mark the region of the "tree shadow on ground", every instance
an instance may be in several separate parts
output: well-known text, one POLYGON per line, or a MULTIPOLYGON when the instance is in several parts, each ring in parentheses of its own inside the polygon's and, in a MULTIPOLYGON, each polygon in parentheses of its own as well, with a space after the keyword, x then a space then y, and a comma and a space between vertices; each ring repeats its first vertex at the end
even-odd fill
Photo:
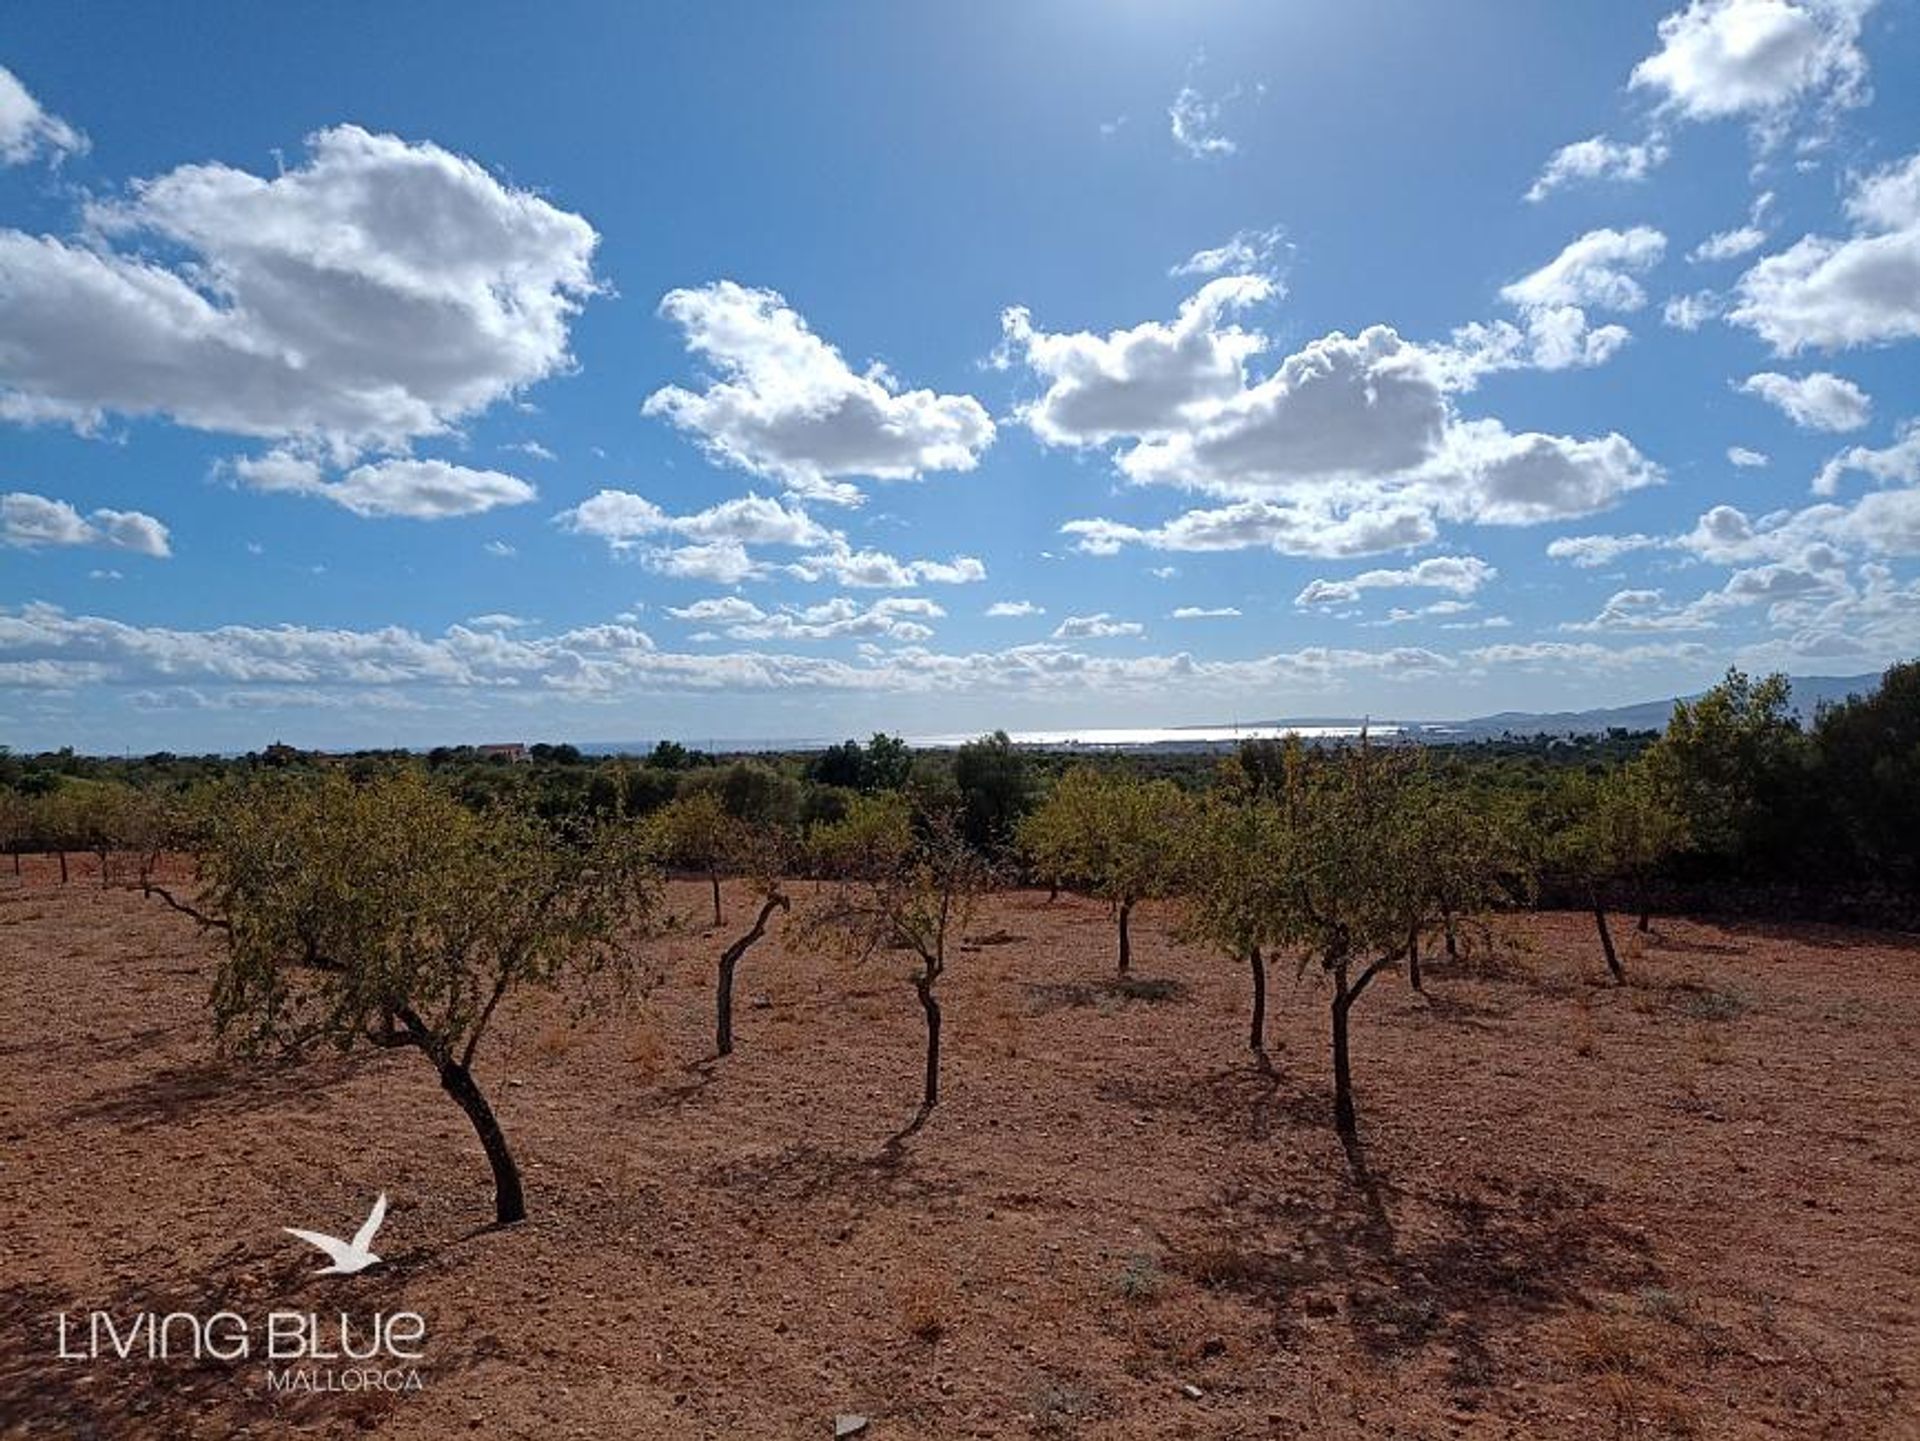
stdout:
POLYGON ((1112 976, 1089 981, 1035 982, 1026 984, 1029 1015, 1039 1015, 1060 1009, 1094 1006, 1106 1008, 1133 1003, 1159 1004, 1183 1002, 1191 991, 1185 983, 1171 978, 1112 976))
POLYGON ((99 1093, 67 1108, 56 1119, 60 1125, 98 1121, 136 1131, 181 1123, 200 1112, 239 1117, 311 1096, 317 1091, 353 1080, 376 1058, 371 1052, 355 1052, 314 1058, 292 1057, 261 1063, 243 1063, 216 1058, 169 1067, 99 1093))
POLYGON ((1341 1164, 1316 1166, 1319 1174, 1294 1185, 1269 1180, 1228 1186, 1209 1205, 1195 1209, 1195 1235, 1173 1250, 1173 1264, 1204 1287, 1239 1295, 1267 1311, 1277 1334, 1292 1343, 1312 1319, 1343 1322, 1363 1351, 1389 1363, 1435 1346, 1446 1348, 1450 1384, 1464 1396, 1497 1382, 1500 1337, 1535 1318, 1593 1305, 1592 1295, 1658 1285, 1663 1278, 1645 1238, 1605 1218, 1600 1187, 1567 1178, 1535 1178, 1483 1195, 1407 1189, 1375 1169, 1362 1143, 1349 1141, 1341 1164))
POLYGON ((844 1152, 800 1141, 765 1155, 715 1163, 702 1174, 702 1184, 746 1196, 756 1204, 783 1206, 831 1199, 852 1203, 860 1211, 895 1205, 923 1202, 958 1191, 958 1182, 931 1180, 920 1171, 912 1152, 904 1143, 925 1121, 920 1117, 886 1140, 876 1152, 844 1152))

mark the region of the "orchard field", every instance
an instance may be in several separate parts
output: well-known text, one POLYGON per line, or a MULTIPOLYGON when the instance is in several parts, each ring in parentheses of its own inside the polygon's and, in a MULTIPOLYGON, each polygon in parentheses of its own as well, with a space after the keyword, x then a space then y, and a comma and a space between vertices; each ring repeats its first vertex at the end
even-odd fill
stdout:
MULTIPOLYGON (((718 931, 704 881, 671 881, 663 908, 686 923, 651 946, 661 975, 641 1004, 583 1018, 537 988, 509 996, 475 1065, 525 1173, 529 1219, 499 1230, 476 1136, 412 1053, 365 1049, 248 1065, 213 1053, 207 1004, 222 939, 134 888, 93 886, 85 856, 64 888, 47 857, 0 879, 0 1206, 9 1262, 0 1292, 0 1434, 61 1436, 709 1437, 830 1435, 838 1415, 867 1417, 870 1437, 1912 1437, 1920 1428, 1920 943, 1869 931, 1656 918, 1647 934, 1617 924, 1627 984, 1611 983, 1585 913, 1506 914, 1458 960, 1428 959, 1423 995, 1384 975, 1352 1020, 1359 1137, 1345 1146, 1330 1122, 1325 977, 1271 965, 1268 1068, 1247 1050, 1245 969, 1179 936, 1170 904, 1143 900, 1133 918, 1131 974, 1116 976, 1110 908, 1073 895, 1009 889, 987 896, 947 952, 942 1101, 910 1136, 925 1037, 904 954, 842 961, 778 917, 739 971, 735 1054, 713 1059, 714 956, 752 920, 758 893, 729 880, 718 931), (53 1353, 59 1312, 346 1306, 420 1312, 429 1327, 421 1389, 401 1394, 266 1395, 256 1365, 72 1362, 53 1353), (315 1278, 316 1255, 279 1228, 350 1229, 381 1191, 391 1197, 376 1269, 354 1278, 315 1278)), ((182 861, 160 873, 190 891, 182 861)))

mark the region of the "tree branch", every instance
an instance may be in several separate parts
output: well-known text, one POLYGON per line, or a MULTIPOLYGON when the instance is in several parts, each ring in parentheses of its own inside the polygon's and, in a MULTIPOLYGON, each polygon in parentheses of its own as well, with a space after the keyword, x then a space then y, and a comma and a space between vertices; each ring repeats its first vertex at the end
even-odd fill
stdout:
POLYGON ((147 898, 158 897, 170 908, 193 919, 203 927, 222 930, 231 933, 232 929, 231 922, 223 918, 209 915, 189 904, 179 900, 165 888, 150 881, 142 881, 143 895, 147 898))
POLYGON ((1366 967, 1349 989, 1348 994, 1349 1003, 1356 1000, 1378 973, 1392 965, 1400 959, 1403 952, 1395 951, 1377 959, 1366 967))

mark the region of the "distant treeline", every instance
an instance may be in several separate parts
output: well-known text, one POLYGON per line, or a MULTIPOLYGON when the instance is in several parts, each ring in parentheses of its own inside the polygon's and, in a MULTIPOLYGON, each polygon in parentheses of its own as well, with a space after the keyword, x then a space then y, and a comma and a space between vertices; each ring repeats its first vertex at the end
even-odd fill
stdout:
MULTIPOLYGON (((1428 746, 1425 763, 1435 780, 1485 801, 1546 858, 1567 828, 1588 824, 1611 790, 1634 790, 1622 813, 1654 817, 1665 842, 1629 868, 1636 899, 1699 910, 1735 908, 1915 923, 1920 906, 1920 661, 1888 669, 1878 692, 1821 709, 1805 728, 1791 711, 1785 676, 1755 680, 1737 671, 1695 702, 1678 704, 1665 733, 1616 731, 1587 737, 1511 736, 1428 746)), ((593 757, 568 744, 533 744, 520 760, 470 747, 326 754, 277 745, 240 757, 162 753, 123 758, 0 752, 0 848, 15 854, 146 848, 166 822, 153 816, 219 783, 270 772, 344 772, 350 779, 416 766, 472 808, 506 804, 546 817, 644 818, 681 799, 710 795, 728 817, 796 833, 843 819, 857 796, 904 791, 959 815, 967 842, 1000 858, 1014 858, 1020 825, 1068 772, 1087 769, 1205 794, 1228 768, 1241 775, 1278 762, 1280 742, 1248 742, 1226 759, 1198 752, 1085 752, 1024 749, 999 732, 950 750, 918 749, 882 733, 805 754, 714 755, 665 741, 643 756, 593 757)), ((1541 871, 1546 899, 1572 899, 1576 875, 1541 871)))

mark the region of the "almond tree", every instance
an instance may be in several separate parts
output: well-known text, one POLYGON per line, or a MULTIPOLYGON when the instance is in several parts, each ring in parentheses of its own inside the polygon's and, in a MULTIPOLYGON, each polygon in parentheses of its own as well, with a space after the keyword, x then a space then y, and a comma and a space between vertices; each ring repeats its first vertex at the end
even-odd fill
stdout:
POLYGON ((1282 787, 1282 878, 1271 923, 1280 942, 1298 949, 1307 965, 1317 965, 1332 985, 1331 1028, 1336 1130, 1350 1139, 1357 1131, 1349 1050, 1349 1019, 1353 1007, 1380 973, 1405 960, 1410 936, 1426 914, 1426 897, 1419 879, 1411 821, 1412 761, 1408 754, 1374 747, 1363 737, 1360 744, 1289 765, 1282 787))
POLYGON ((1291 861, 1283 808, 1245 786, 1223 781, 1208 797, 1184 829, 1179 854, 1182 933, 1212 946, 1234 962, 1248 967, 1251 979, 1251 1013, 1248 1045, 1266 1068, 1267 962, 1283 937, 1278 922, 1286 900, 1287 868, 1291 861))
POLYGON ((1066 772, 1042 805, 1021 824, 1020 841, 1034 865, 1043 875, 1059 878, 1109 904, 1117 919, 1118 937, 1117 969, 1124 975, 1129 971, 1131 958, 1130 915, 1139 900, 1169 893, 1176 881, 1179 832, 1189 807, 1186 795, 1170 782, 1143 780, 1082 765, 1066 772))
POLYGON ((1496 907, 1513 904, 1533 894, 1533 869, 1521 840, 1518 819, 1501 796, 1474 794, 1458 781, 1427 773, 1423 757, 1406 797, 1408 815, 1406 843, 1414 881, 1419 890, 1421 914, 1408 935, 1406 963, 1409 983, 1415 991, 1424 992, 1420 949, 1422 932, 1435 926, 1440 930, 1449 960, 1457 957, 1460 925, 1496 907))
POLYGON ((731 1055, 733 1048, 733 995, 737 967, 749 949, 764 936, 774 911, 791 912, 790 901, 784 890, 786 870, 792 859, 791 837, 784 829, 772 826, 754 827, 740 825, 733 837, 728 865, 748 877, 761 904, 752 926, 728 946, 720 957, 716 981, 716 1055, 731 1055))
POLYGON ((1636 761, 1599 777, 1577 776, 1566 782, 1567 791, 1560 799, 1572 812, 1551 839, 1551 853, 1558 867, 1582 890, 1593 914, 1606 965, 1616 985, 1627 981, 1607 919, 1608 890, 1619 881, 1633 882, 1644 898, 1646 880, 1662 861, 1686 844, 1688 826, 1680 813, 1666 801, 1653 767, 1636 761))
POLYGON ((516 1223, 527 1214, 522 1181, 504 1134, 473 1073, 477 1050, 502 1002, 520 987, 557 988, 571 980, 585 999, 609 999, 653 978, 632 944, 658 911, 659 888, 632 828, 580 823, 561 836, 521 809, 468 810, 413 770, 402 770, 357 783, 334 771, 319 777, 269 776, 218 790, 197 837, 202 892, 189 902, 148 880, 145 891, 222 933, 227 946, 211 994, 216 1035, 224 1048, 240 1054, 297 1053, 319 1045, 412 1048, 423 1055, 474 1128, 492 1169, 498 1223, 516 1223))
POLYGON ((811 860, 828 882, 824 895, 802 920, 805 930, 853 961, 868 961, 904 950, 917 963, 911 981, 926 1021, 926 1048, 922 1104, 910 1130, 922 1124, 938 1101, 942 1015, 935 989, 946 968, 949 942, 963 934, 977 900, 991 881, 988 865, 964 838, 962 818, 955 809, 945 808, 917 815, 905 795, 890 793, 855 798, 843 819, 818 827, 810 840, 811 860))
POLYGON ((681 795, 657 812, 651 821, 654 841, 660 855, 669 863, 698 871, 710 879, 714 927, 723 924, 721 879, 732 857, 740 851, 743 823, 728 813, 719 794, 711 789, 698 789, 681 795))

